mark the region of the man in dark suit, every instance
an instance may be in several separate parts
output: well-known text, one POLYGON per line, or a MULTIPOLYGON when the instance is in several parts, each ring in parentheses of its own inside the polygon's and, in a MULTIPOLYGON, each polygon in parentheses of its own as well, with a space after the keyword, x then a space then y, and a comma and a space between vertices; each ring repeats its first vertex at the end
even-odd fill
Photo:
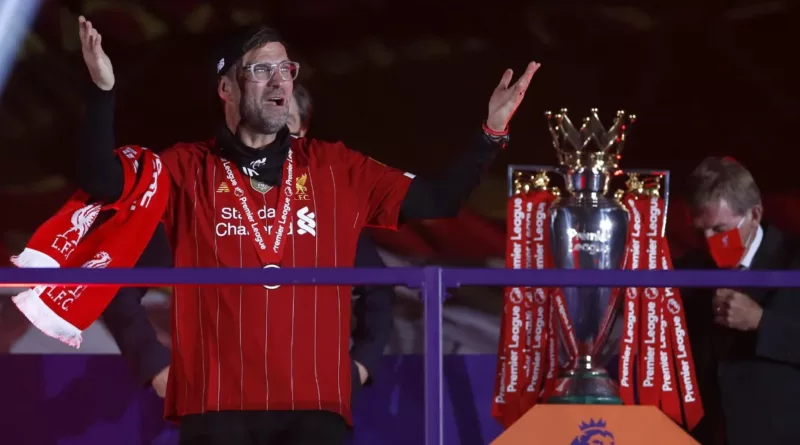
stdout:
MULTIPOLYGON (((155 330, 150 322, 146 308, 140 303, 148 289, 144 288, 124 287, 117 293, 103 313, 103 322, 115 340, 123 356, 142 385, 151 385, 160 398, 165 396, 171 351, 159 341, 155 330)), ((160 223, 158 227, 135 267, 172 267, 172 256, 163 226, 160 223)))
MULTIPOLYGON (((109 305, 103 315, 103 320, 117 343, 123 355, 140 381, 146 385, 152 385, 158 395, 164 398, 170 359, 170 351, 158 341, 156 332, 150 323, 145 309, 140 302, 148 289, 142 288, 122 288, 109 305)), ((354 320, 351 338, 352 386, 354 393, 371 381, 378 368, 381 357, 390 337, 393 319, 392 308, 395 295, 392 286, 359 286, 353 290, 353 312, 354 320)), ((171 267, 171 253, 163 225, 159 224, 152 239, 135 267, 171 267)), ((311 99, 306 90, 296 85, 291 111, 290 130, 299 137, 304 136, 311 116, 311 99)), ((365 232, 358 241, 354 267, 371 268, 385 267, 372 240, 365 232)), ((84 138, 92 138, 92 128, 85 128, 84 138)))
MULTIPOLYGON (((800 444, 800 302, 800 290, 789 288, 722 289, 683 289, 682 293, 706 416, 693 432, 694 437, 703 444, 752 445, 771 444, 800 444)), ((798 244, 787 239, 773 226, 761 223, 763 212, 759 190, 751 174, 740 164, 731 158, 706 158, 692 173, 689 183, 689 195, 694 227, 705 234, 708 249, 688 255, 676 264, 683 269, 783 270, 800 268, 800 252, 798 244)))

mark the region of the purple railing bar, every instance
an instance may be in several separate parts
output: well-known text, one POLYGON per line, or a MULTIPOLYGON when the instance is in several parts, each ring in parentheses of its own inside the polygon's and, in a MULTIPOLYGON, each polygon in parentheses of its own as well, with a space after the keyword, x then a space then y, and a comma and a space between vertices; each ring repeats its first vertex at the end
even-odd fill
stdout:
POLYGON ((340 268, 295 268, 273 269, 247 268, 143 268, 123 269, 119 268, 97 269, 71 268, 40 268, 34 269, 0 268, 0 287, 26 287, 38 284, 90 284, 136 286, 150 287, 181 284, 219 285, 260 285, 264 284, 299 285, 344 285, 393 284, 419 288, 423 280, 422 269, 414 268, 386 268, 364 269, 340 268))
POLYGON ((424 269, 412 268, 357 269, 345 268, 289 268, 285 269, 229 268, 196 269, 188 268, 161 269, 153 268, 115 269, 34 269, 0 268, 0 287, 25 287, 34 284, 79 284, 156 286, 180 284, 212 285, 217 284, 256 285, 267 284, 301 285, 402 284, 416 288, 421 287, 423 292, 425 337, 425 445, 443 445, 443 375, 442 352, 442 306, 447 288, 470 285, 495 286, 574 286, 697 287, 800 287, 800 273, 781 271, 684 271, 636 271, 560 270, 448 269, 429 267, 424 269))
MULTIPOLYGON (((340 268, 297 268, 275 269, 243 268, 142 268, 124 269, 120 268, 98 269, 71 268, 37 269, 0 268, 0 287, 20 287, 36 284, 85 284, 139 286, 159 286, 175 284, 198 284, 202 285, 223 284, 250 285, 272 284, 295 285, 328 285, 401 284, 416 288, 423 282, 423 270, 418 268, 386 268, 364 269, 340 268)), ((546 270, 470 269, 447 269, 442 269, 443 288, 473 285, 494 286, 572 286, 701 287, 800 287, 800 273, 788 271, 738 271, 734 272, 703 270, 655 271, 546 270)))
POLYGON ((559 286, 590 287, 602 286, 607 287, 625 286, 636 287, 708 287, 755 288, 800 287, 800 273, 791 271, 737 271, 701 270, 645 271, 599 270, 528 270, 447 268, 442 271, 443 287, 448 288, 463 286, 540 286, 544 287, 559 286))
POLYGON ((441 278, 442 268, 427 267, 423 269, 424 279, 422 288, 424 307, 424 342, 425 346, 424 371, 425 445, 443 445, 443 374, 442 341, 442 303, 444 299, 444 289, 441 278))

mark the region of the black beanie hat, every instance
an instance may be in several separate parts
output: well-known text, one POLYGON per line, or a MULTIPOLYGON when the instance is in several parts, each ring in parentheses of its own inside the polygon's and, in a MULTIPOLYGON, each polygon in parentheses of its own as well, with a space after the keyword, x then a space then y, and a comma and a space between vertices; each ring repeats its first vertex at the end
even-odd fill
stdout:
POLYGON ((243 28, 239 28, 234 30, 223 37, 215 49, 213 61, 214 71, 217 77, 225 75, 241 58, 244 54, 252 48, 247 48, 252 39, 260 34, 264 34, 269 37, 269 42, 276 42, 286 45, 278 32, 272 28, 264 25, 254 25, 243 28))

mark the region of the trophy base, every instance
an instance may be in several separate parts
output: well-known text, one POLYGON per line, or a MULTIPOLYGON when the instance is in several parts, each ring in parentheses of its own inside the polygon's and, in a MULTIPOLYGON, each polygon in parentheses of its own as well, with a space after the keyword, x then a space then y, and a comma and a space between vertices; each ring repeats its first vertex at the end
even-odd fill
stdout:
POLYGON ((566 371, 558 378, 554 392, 545 403, 548 404, 623 405, 619 395, 617 383, 613 381, 605 369, 582 369, 566 371))

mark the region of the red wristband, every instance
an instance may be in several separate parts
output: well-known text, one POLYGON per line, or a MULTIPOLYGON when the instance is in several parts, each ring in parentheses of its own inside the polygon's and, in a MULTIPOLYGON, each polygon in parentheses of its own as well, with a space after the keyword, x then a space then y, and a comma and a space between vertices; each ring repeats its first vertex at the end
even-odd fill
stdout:
POLYGON ((509 133, 509 129, 507 125, 503 131, 499 132, 494 130, 489 127, 486 121, 483 121, 482 126, 483 131, 488 135, 490 136, 501 137, 507 136, 509 133))

